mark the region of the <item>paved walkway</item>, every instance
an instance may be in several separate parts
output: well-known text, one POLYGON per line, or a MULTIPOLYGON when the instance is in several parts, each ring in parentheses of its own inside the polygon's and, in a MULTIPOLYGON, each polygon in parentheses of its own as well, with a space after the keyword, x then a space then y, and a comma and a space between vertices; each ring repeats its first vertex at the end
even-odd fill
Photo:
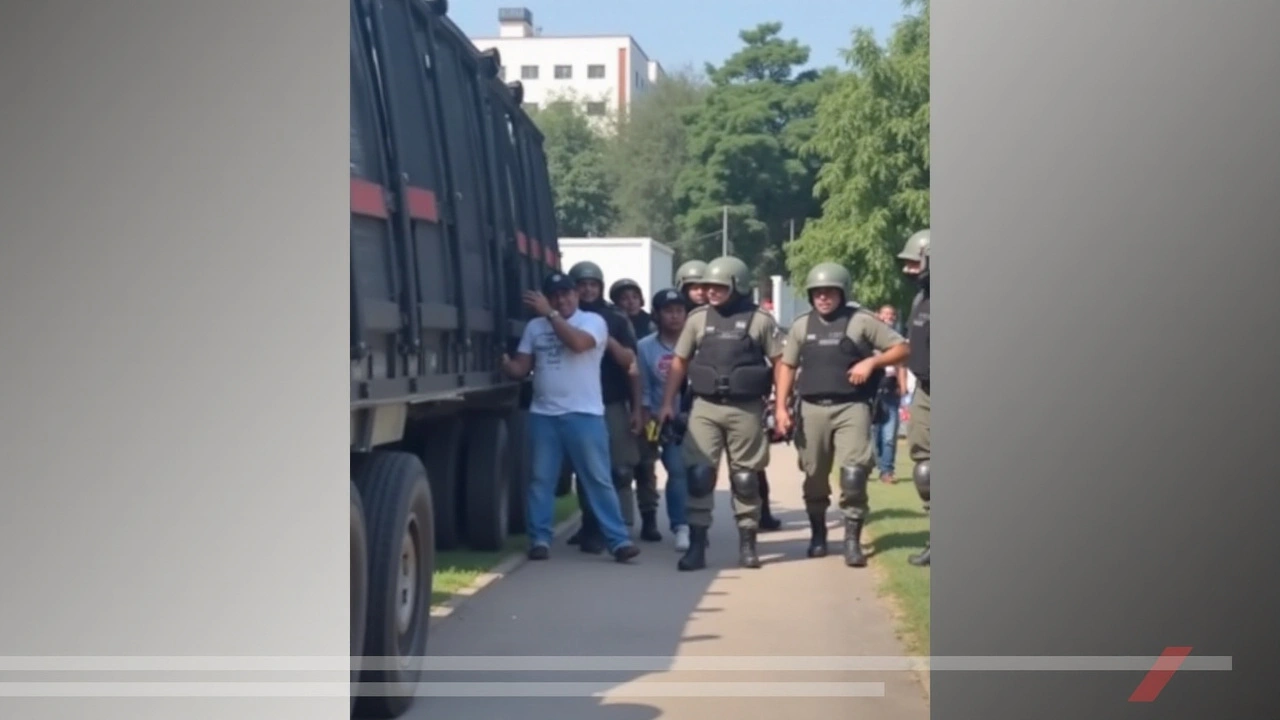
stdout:
POLYGON ((556 656, 560 662, 600 669, 595 672, 502 671, 431 672, 428 683, 476 682, 477 697, 422 697, 407 719, 490 720, 553 718, 557 720, 703 720, 707 717, 782 720, 864 717, 879 720, 928 720, 929 708, 917 676, 906 672, 795 671, 748 669, 721 671, 668 669, 677 658, 713 656, 748 664, 782 656, 902 656, 887 610, 876 597, 871 571, 846 568, 838 556, 813 561, 805 557, 808 528, 803 512, 793 448, 775 444, 770 475, 775 512, 786 524, 782 530, 761 536, 762 569, 745 571, 736 567, 736 537, 726 492, 719 492, 707 570, 680 574, 668 532, 662 544, 641 543, 643 554, 630 566, 620 566, 607 556, 587 556, 558 540, 550 561, 527 564, 488 587, 432 629, 430 656, 501 656, 534 664, 537 656, 556 656), (883 683, 882 697, 815 697, 804 683, 883 683), (647 683, 751 682, 758 696, 743 697, 731 688, 692 684, 672 690, 647 683), (648 660, 648 666, 628 671, 621 656, 648 660), (531 697, 554 687, 561 697, 531 697), (588 691, 551 683, 591 684, 588 691), (497 697, 514 691, 522 697, 497 697))

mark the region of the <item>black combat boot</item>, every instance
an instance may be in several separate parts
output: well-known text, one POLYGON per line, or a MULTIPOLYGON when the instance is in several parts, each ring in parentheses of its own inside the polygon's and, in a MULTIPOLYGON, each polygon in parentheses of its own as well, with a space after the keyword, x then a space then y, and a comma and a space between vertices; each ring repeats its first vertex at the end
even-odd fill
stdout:
POLYGON ((845 519, 845 534, 843 547, 845 564, 851 567, 866 567, 867 560, 863 552, 861 542, 861 533, 863 526, 863 519, 845 519))
POLYGON ((766 473, 762 470, 759 474, 759 490, 761 505, 761 517, 759 523, 759 530, 762 532, 769 532, 778 530, 783 524, 772 514, 770 502, 770 489, 766 473))
POLYGON ((908 561, 911 564, 918 567, 929 566, 930 564, 930 543, 926 541, 926 547, 922 552, 909 556, 908 561))
POLYGON ((662 536, 658 529, 656 517, 656 511, 650 510, 646 510, 641 512, 642 520, 642 525, 640 533, 640 539, 647 542, 661 542, 662 536))
POLYGON ((706 568, 706 555, 708 527, 690 526, 690 543, 688 549, 678 562, 678 569, 682 571, 692 571, 706 568))
POLYGON ((810 512, 809 517, 811 528, 811 538, 807 552, 809 558, 819 558, 827 556, 828 552, 827 537, 827 529, 825 512, 810 512))
POLYGON ((739 563, 741 567, 751 569, 761 568, 761 562, 757 553, 757 531, 754 529, 739 528, 739 563))

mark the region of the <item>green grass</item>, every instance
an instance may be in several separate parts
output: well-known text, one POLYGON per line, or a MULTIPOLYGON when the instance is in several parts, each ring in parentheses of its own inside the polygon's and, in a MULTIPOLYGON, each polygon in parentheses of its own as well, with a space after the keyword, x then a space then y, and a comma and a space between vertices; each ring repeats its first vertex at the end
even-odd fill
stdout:
MULTIPOLYGON (((525 534, 509 536, 505 549, 493 552, 477 552, 463 549, 438 552, 436 559, 436 569, 433 577, 432 606, 438 605, 456 593, 472 584, 480 576, 513 554, 526 552, 527 547, 525 534)), ((578 509, 576 496, 571 494, 557 499, 555 507, 554 523, 557 524, 572 516, 578 509)))
POLYGON ((889 600, 896 616, 898 633, 910 653, 929 655, 930 607, 930 570, 909 565, 907 557, 921 550, 928 537, 929 525, 928 517, 922 511, 920 499, 911 480, 913 464, 908 455, 905 443, 900 443, 897 455, 896 483, 892 486, 881 483, 875 473, 869 492, 871 512, 866 531, 874 551, 870 564, 878 576, 881 594, 889 600))

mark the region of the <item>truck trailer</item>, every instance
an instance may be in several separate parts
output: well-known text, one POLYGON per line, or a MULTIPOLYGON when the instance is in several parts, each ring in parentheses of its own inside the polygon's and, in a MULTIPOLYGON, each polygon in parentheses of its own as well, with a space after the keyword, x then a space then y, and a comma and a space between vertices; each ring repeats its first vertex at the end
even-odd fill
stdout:
POLYGON ((500 80, 501 59, 497 51, 480 52, 448 17, 447 0, 351 0, 350 399, 352 714, 361 717, 398 717, 411 707, 427 646, 435 551, 463 546, 490 552, 503 548, 510 534, 524 532, 523 495, 529 472, 527 417, 529 386, 503 377, 500 356, 513 351, 528 318, 520 296, 560 264, 552 195, 540 133, 522 108, 522 85, 500 80))

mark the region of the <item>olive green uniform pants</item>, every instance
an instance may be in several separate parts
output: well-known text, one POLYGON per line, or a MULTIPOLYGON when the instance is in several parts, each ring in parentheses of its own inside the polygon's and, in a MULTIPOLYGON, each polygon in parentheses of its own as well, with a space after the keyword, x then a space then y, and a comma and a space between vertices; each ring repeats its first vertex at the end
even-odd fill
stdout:
MULTIPOLYGON (((911 458, 915 463, 928 462, 930 458, 930 397, 928 391, 918 383, 915 389, 910 406, 910 415, 907 436, 909 453, 911 458)), ((928 512, 930 504, 926 501, 923 509, 928 512)))
POLYGON ((685 464, 690 468, 687 516, 691 527, 711 527, 714 504, 714 484, 721 455, 726 454, 733 500, 733 510, 739 528, 754 529, 758 527, 761 510, 758 473, 766 469, 769 461, 769 447, 763 423, 764 400, 738 401, 721 401, 698 397, 693 402, 683 449, 685 464), (697 476, 708 474, 704 481, 697 476))
POLYGON ((869 477, 875 462, 874 447, 871 440, 872 408, 869 403, 861 402, 818 403, 801 401, 799 423, 794 438, 798 453, 800 468, 805 477, 803 491, 807 511, 812 514, 823 513, 829 508, 832 489, 833 471, 856 468, 863 471, 861 482, 854 484, 842 482, 839 507, 845 517, 854 520, 864 519, 868 511, 868 498, 865 478, 869 477))

